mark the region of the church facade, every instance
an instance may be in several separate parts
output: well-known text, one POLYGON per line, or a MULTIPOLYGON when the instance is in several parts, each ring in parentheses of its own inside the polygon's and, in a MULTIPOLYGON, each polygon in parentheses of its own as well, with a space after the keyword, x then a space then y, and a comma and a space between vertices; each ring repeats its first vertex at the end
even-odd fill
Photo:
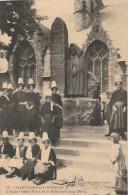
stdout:
MULTIPOLYGON (((126 27, 125 19, 127 13, 126 6, 124 2, 117 3, 105 6, 103 0, 74 0, 74 14, 73 12, 75 28, 73 35, 69 33, 66 23, 62 18, 57 17, 53 23, 51 29, 49 29, 42 25, 41 28, 41 32, 36 32, 32 39, 23 40, 25 39, 23 37, 19 37, 16 44, 14 45, 12 53, 9 60, 9 67, 8 71, 10 76, 10 79, 16 89, 17 85, 18 79, 20 77, 24 78, 25 87, 27 87, 28 78, 33 78, 37 88, 43 96, 49 87, 50 89, 51 81, 55 80, 58 86, 60 94, 63 98, 65 111, 64 116, 68 121, 69 113, 68 111, 71 104, 71 108, 70 108, 72 115, 74 112, 81 113, 81 117, 77 116, 74 120, 72 116, 70 123, 72 124, 73 120, 81 122, 85 110, 81 111, 84 104, 87 112, 84 116, 84 120, 83 124, 86 124, 85 119, 90 116, 97 104, 97 100, 95 101, 96 94, 102 93, 111 94, 114 89, 114 75, 119 74, 122 79, 124 88, 127 89, 127 75, 128 53, 126 42, 126 27), (75 90, 75 86, 79 87, 80 83, 85 82, 81 93, 77 91, 69 93, 69 75, 72 76, 72 85, 71 89, 75 90), (75 55, 76 57, 70 54, 70 49, 71 45, 76 45, 77 49, 75 55), (69 42, 70 36, 74 36, 74 42, 69 42), (120 26, 123 30, 121 33, 120 26), (82 77, 86 77, 82 81, 82 77), (75 106, 77 110, 73 110, 75 106), (81 43, 78 42, 80 38, 81 43), (71 98, 75 98, 72 101, 71 98), (91 106, 91 112, 90 109, 90 104, 91 106)), ((98 110, 100 110, 97 105, 98 110)))

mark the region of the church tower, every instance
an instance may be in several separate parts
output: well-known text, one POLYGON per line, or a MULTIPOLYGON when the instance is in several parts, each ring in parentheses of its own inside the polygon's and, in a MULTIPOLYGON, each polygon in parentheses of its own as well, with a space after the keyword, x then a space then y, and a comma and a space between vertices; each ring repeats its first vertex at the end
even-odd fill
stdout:
POLYGON ((75 30, 78 32, 88 28, 90 24, 92 19, 94 18, 93 15, 97 11, 103 8, 103 5, 102 0, 74 0, 74 8, 75 24, 75 30))

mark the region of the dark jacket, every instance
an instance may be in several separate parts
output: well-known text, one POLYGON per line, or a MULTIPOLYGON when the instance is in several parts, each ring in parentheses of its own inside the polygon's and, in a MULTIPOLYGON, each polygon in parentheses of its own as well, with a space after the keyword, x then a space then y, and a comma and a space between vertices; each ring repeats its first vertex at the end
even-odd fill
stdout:
POLYGON ((2 151, 1 152, 2 148, 3 145, 0 145, 0 154, 8 154, 8 155, 11 159, 14 155, 13 145, 9 143, 8 142, 5 146, 4 144, 4 150, 2 151))

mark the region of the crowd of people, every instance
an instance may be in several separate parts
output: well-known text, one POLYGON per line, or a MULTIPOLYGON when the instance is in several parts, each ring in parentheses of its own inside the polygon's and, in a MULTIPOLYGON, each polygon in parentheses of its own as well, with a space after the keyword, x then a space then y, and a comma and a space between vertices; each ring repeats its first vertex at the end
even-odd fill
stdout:
POLYGON ((6 174, 6 178, 11 178, 17 176, 21 177, 22 181, 28 178, 29 181, 33 179, 34 184, 39 185, 44 183, 49 180, 54 179, 56 179, 56 156, 54 151, 51 147, 49 138, 47 132, 44 132, 42 138, 42 143, 40 146, 37 142, 37 139, 34 132, 30 132, 29 135, 29 147, 25 146, 24 132, 20 132, 18 137, 17 140, 17 145, 16 147, 12 145, 9 141, 8 133, 7 131, 3 131, 2 136, 2 145, 0 145, 0 153, 2 156, 0 160, 0 175, 5 174, 6 174))
POLYGON ((41 105, 40 101, 41 99, 40 95, 35 89, 35 85, 33 81, 33 79, 29 79, 28 82, 28 90, 24 89, 24 85, 23 80, 22 78, 19 78, 18 83, 18 87, 14 92, 12 84, 3 83, 2 92, 1 96, 0 97, 0 128, 2 133, 5 129, 10 134, 16 135, 17 137, 20 132, 24 132, 27 130, 33 132, 37 135, 38 134, 42 135, 43 132, 47 132, 51 142, 55 147, 57 138, 60 138, 60 128, 62 128, 63 121, 62 110, 62 104, 61 97, 58 93, 58 89, 55 81, 52 82, 51 89, 47 90, 45 94, 45 100, 43 104, 41 105))

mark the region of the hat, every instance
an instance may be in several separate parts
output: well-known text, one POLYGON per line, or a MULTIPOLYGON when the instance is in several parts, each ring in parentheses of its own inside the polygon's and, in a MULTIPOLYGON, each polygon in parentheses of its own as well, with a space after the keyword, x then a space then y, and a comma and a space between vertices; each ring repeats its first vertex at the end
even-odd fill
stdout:
POLYGON ((34 132, 30 132, 29 135, 29 140, 36 139, 35 133, 34 132))
POLYGON ((18 81, 18 85, 20 85, 20 84, 24 85, 23 80, 23 78, 19 78, 18 81))
POLYGON ((32 78, 29 78, 28 82, 28 86, 31 85, 35 86, 34 82, 32 78))
POLYGON ((2 138, 8 138, 8 132, 7 131, 3 131, 2 136, 2 138))
POLYGON ((55 81, 52 81, 51 88, 51 89, 56 88, 58 89, 57 85, 55 81))
POLYGON ((5 89, 7 89, 7 83, 3 83, 3 84, 2 88, 5 89))
POLYGON ((115 83, 118 82, 122 82, 121 76, 119 75, 115 75, 115 83))
POLYGON ((49 89, 45 91, 45 97, 47 97, 47 96, 51 97, 51 90, 49 89))
POLYGON ((25 133, 21 132, 19 134, 18 141, 20 139, 24 139, 24 134, 25 133))
POLYGON ((42 142, 49 141, 50 141, 48 136, 47 132, 44 132, 42 136, 42 142))
POLYGON ((6 88, 11 89, 13 90, 13 88, 12 84, 8 84, 8 87, 6 88))

